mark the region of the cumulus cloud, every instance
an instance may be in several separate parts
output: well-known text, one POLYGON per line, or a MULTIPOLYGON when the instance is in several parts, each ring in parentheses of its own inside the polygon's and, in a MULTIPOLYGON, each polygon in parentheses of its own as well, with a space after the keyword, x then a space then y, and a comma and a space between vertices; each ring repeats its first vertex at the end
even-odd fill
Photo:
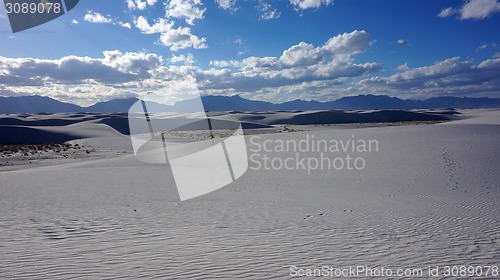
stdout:
POLYGON ((441 61, 439 61, 432 65, 416 68, 400 67, 403 72, 397 73, 388 77, 374 77, 361 81, 365 89, 369 89, 373 92, 377 91, 389 93, 393 92, 398 93, 405 92, 415 94, 477 94, 489 92, 496 92, 500 91, 500 77, 497 75, 500 70, 500 58, 495 58, 487 59, 478 64, 468 60, 462 61, 458 56, 441 61))
POLYGON ((184 18, 189 25, 193 25, 195 19, 202 19, 207 8, 202 8, 201 0, 171 0, 165 5, 166 11, 166 18, 184 18))
POLYGON ((470 19, 475 19, 477 20, 487 18, 500 11, 500 2, 497 0, 470 0, 465 2, 463 6, 459 8, 453 8, 451 7, 443 9, 438 15, 440 17, 448 17, 453 15, 458 14, 461 20, 470 19))
POLYGON ((315 47, 311 44, 302 42, 284 51, 279 60, 285 68, 299 66, 305 67, 326 62, 332 59, 341 57, 347 58, 351 55, 360 53, 366 50, 370 46, 371 41, 366 31, 360 31, 356 30, 352 32, 340 34, 329 39, 323 46, 315 47))
POLYGON ((79 23, 79 21, 74 19, 71 21, 71 25, 75 25, 79 23))
POLYGON ((119 25, 126 28, 131 29, 131 24, 127 22, 126 23, 124 22, 119 21, 118 24, 119 25))
POLYGON ((233 11, 233 12, 237 10, 236 4, 236 0, 215 0, 216 4, 222 9, 226 10, 233 11))
MULTIPOLYGON (((109 24, 118 25, 126 28, 131 29, 131 24, 120 21, 114 21, 109 15, 105 16, 99 13, 91 11, 89 11, 84 15, 84 20, 91 23, 100 24, 109 24)), ((73 19, 72 24, 78 24, 78 21, 74 20, 73 19)))
MULTIPOLYGON (((102 58, 69 56, 53 60, 43 60, 30 58, 20 59, 3 58, 0 62, 0 84, 4 89, 19 92, 38 93, 42 87, 45 95, 64 95, 65 101, 72 96, 77 100, 84 100, 87 94, 89 100, 116 98, 117 96, 138 95, 148 92, 162 92, 189 77, 193 77, 204 94, 275 94, 280 91, 285 97, 287 89, 298 95, 299 90, 306 90, 310 94, 328 91, 325 85, 339 85, 351 77, 361 77, 379 70, 380 66, 374 62, 359 63, 354 60, 353 56, 367 48, 370 44, 359 38, 368 35, 363 31, 356 31, 332 37, 326 44, 318 46, 306 43, 300 43, 287 49, 280 56, 250 57, 237 60, 210 62, 211 68, 204 68, 194 65, 195 61, 192 54, 171 55, 166 66, 162 58, 155 54, 141 53, 123 53, 119 51, 105 51, 102 58)), ((158 33, 162 36, 168 35, 172 31, 181 31, 180 39, 173 34, 168 40, 182 41, 183 34, 190 34, 183 28, 163 30, 160 26, 165 24, 157 20, 157 27, 150 23, 141 25, 138 17, 135 24, 142 26, 143 31, 149 33, 158 33)), ((191 37, 187 36, 186 42, 192 42, 191 37)), ((166 39, 165 44, 172 43, 166 39)))
POLYGON ((139 77, 146 78, 150 77, 149 71, 157 68, 161 65, 163 60, 162 57, 156 54, 139 52, 131 52, 123 53, 119 51, 116 50, 112 51, 104 51, 104 59, 102 59, 102 63, 107 66, 109 66, 122 72, 131 74, 136 75, 139 77))
POLYGON ((146 93, 157 93, 166 97, 169 88, 178 87, 189 77, 195 78, 203 94, 240 94, 249 97, 284 101, 295 98, 327 100, 347 94, 371 93, 407 97, 418 95, 422 97, 429 97, 435 95, 491 95, 500 93, 500 57, 496 56, 478 63, 454 57, 427 66, 411 68, 406 63, 398 67, 398 72, 389 76, 372 76, 380 70, 380 64, 373 62, 357 62, 354 57, 368 47, 371 43, 357 38, 365 36, 363 31, 356 31, 334 36, 324 44, 317 46, 304 42, 295 45, 283 51, 282 56, 250 57, 234 60, 211 61, 209 68, 201 68, 195 65, 193 54, 173 55, 165 61, 158 54, 138 52, 105 51, 101 57, 67 56, 55 59, 17 58, 0 57, 0 94, 16 95, 41 94, 72 102, 88 103, 120 97, 140 96, 146 93))
MULTIPOLYGON (((54 97, 63 100, 86 105, 90 103, 114 98, 136 96, 152 88, 162 88, 157 83, 163 83, 167 81, 157 79, 158 73, 162 73, 162 57, 155 54, 139 52, 123 53, 119 51, 105 51, 102 57, 96 58, 81 56, 67 56, 56 59, 16 58, 0 57, 0 94, 11 93, 10 95, 27 95, 36 94, 54 97)), ((162 78, 169 78, 163 74, 162 78)))
POLYGON ((167 22, 167 20, 163 18, 157 19, 151 26, 147 20, 148 19, 142 16, 137 17, 134 21, 135 26, 144 34, 147 34, 164 33, 170 30, 174 24, 173 22, 167 22))
POLYGON ((146 9, 148 5, 149 6, 152 6, 156 4, 157 2, 157 0, 127 0, 127 5, 130 10, 136 10, 134 9, 142 10, 146 9))
POLYGON ((179 27, 175 29, 173 28, 174 22, 169 22, 163 18, 158 19, 151 25, 145 17, 139 16, 134 22, 135 26, 144 34, 153 34, 160 33, 160 43, 164 45, 169 47, 173 51, 178 51, 182 49, 191 48, 200 49, 207 48, 206 42, 206 38, 199 38, 198 36, 191 34, 191 29, 188 27, 179 27))
POLYGON ((355 54, 360 53, 364 51, 371 45, 371 41, 366 31, 363 30, 361 31, 356 30, 350 33, 344 33, 333 37, 329 39, 323 48, 325 52, 332 54, 355 54))
POLYGON ((160 34, 160 42, 166 46, 170 47, 170 50, 175 51, 188 48, 200 49, 207 48, 206 42, 206 38, 200 38, 195 35, 191 34, 191 29, 188 27, 179 27, 176 29, 171 29, 164 33, 160 34))
POLYGON ((186 65, 191 65, 195 63, 194 57, 192 54, 188 54, 186 55, 182 54, 177 56, 176 55, 172 55, 170 62, 174 64, 178 63, 182 63, 186 65))
POLYGON ((220 68, 235 67, 241 67, 242 65, 243 64, 239 61, 237 60, 213 60, 209 62, 209 66, 210 65, 220 68))
POLYGON ((89 11, 85 14, 84 19, 86 21, 92 23, 112 23, 113 21, 109 16, 105 16, 101 14, 96 12, 89 11))
POLYGON ((330 101, 352 93, 347 89, 341 86, 345 80, 344 78, 338 78, 340 79, 321 81, 308 81, 291 85, 287 85, 275 88, 265 88, 258 90, 254 93, 247 93, 241 95, 256 100, 267 100, 273 102, 285 102, 298 99, 305 100, 330 101))
POLYGON ((314 64, 318 62, 322 59, 322 55, 320 53, 322 48, 317 48, 310 44, 302 42, 297 45, 295 45, 284 51, 280 59, 283 64, 287 66, 306 66, 314 64))
POLYGON ((107 84, 121 83, 146 79, 151 77, 150 70, 157 68, 162 63, 162 58, 155 54, 135 53, 122 53, 118 51, 104 51, 104 58, 96 58, 72 56, 68 56, 53 60, 30 58, 12 58, 0 57, 0 76, 1 84, 12 86, 36 86, 52 84, 80 84, 89 82, 93 82, 107 84))
POLYGON ((406 71, 410 69, 407 63, 405 63, 403 64, 398 66, 396 69, 402 71, 406 71))
POLYGON ((316 47, 314 45, 302 42, 285 50, 280 57, 249 57, 241 60, 221 61, 211 61, 210 64, 221 69, 212 73, 206 72, 199 73, 201 78, 207 80, 203 87, 210 88, 239 87, 239 90, 253 90, 263 87, 281 86, 286 84, 317 80, 330 80, 345 77, 353 77, 366 75, 380 69, 378 63, 370 63, 356 64, 351 56, 365 50, 370 44, 370 40, 366 31, 354 31, 335 36, 329 39, 324 45, 316 47), (236 70, 229 70, 228 67, 236 70))
POLYGON ((322 5, 328 5, 333 4, 333 0, 290 0, 290 3, 296 7, 298 9, 303 9, 301 10, 312 8, 318 8, 322 5))

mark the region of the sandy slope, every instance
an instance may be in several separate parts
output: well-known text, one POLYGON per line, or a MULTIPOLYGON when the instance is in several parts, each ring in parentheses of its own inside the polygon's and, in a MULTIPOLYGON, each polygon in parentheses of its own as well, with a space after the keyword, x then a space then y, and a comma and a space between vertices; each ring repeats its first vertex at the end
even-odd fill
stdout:
MULTIPOLYGON (((313 170, 310 175, 306 170, 250 170, 236 182, 208 195, 183 202, 179 201, 170 170, 164 166, 142 164, 131 155, 33 168, 0 173, 0 278, 33 279, 105 278, 226 279, 243 278, 260 279, 289 278, 291 264, 303 268, 318 268, 324 265, 342 268, 359 265, 373 267, 426 269, 430 265, 500 265, 500 148, 497 143, 500 132, 500 112, 492 110, 465 112, 470 119, 437 125, 339 129, 324 127, 315 131, 247 136, 248 149, 254 149, 265 140, 300 140, 312 135, 317 139, 376 139, 379 143, 379 152, 361 154, 367 162, 365 170, 313 170)), ((129 144, 123 136, 83 139, 97 145, 127 148, 129 144)), ((285 158, 296 154, 275 152, 265 153, 271 157, 285 158)), ((317 156, 312 152, 302 156, 317 156)))

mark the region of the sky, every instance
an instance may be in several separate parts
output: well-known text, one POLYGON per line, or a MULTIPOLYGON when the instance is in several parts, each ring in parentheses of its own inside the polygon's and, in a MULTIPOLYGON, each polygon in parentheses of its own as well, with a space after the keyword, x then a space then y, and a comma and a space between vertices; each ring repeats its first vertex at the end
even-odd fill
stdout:
POLYGON ((82 0, 75 8, 59 18, 29 30, 13 33, 4 6, 0 4, 0 96, 41 95, 80 105, 88 105, 111 99, 161 94, 168 97, 171 92, 182 91, 186 81, 194 81, 202 95, 239 95, 245 98, 279 103, 296 99, 327 101, 347 96, 365 94, 387 95, 402 98, 422 99, 441 96, 500 97, 500 0, 436 0, 278 0, 82 0))

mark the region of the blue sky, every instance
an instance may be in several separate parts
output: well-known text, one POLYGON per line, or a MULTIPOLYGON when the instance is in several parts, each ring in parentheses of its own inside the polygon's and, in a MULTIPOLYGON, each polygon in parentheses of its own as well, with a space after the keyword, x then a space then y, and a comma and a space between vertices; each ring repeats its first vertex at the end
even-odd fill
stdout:
POLYGON ((166 88, 177 87, 189 76, 195 79, 202 94, 239 94, 247 98, 280 102, 297 99, 333 100, 346 95, 383 94, 404 98, 425 98, 444 95, 500 97, 500 4, 497 0, 443 1, 422 0, 388 1, 344 0, 125 0, 84 0, 67 14, 46 24, 22 32, 12 33, 4 7, 0 7, 0 95, 11 96, 36 94, 49 96, 60 100, 86 105, 99 101, 165 91, 166 88))

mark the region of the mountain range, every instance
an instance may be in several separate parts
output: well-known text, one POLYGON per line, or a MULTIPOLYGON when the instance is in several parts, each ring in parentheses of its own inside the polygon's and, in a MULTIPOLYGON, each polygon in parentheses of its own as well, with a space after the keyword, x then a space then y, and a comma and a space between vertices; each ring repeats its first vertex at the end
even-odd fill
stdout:
MULTIPOLYGON (((315 101, 295 100, 279 104, 263 101, 249 100, 237 95, 233 96, 203 96, 202 100, 206 111, 276 111, 299 110, 359 110, 382 109, 420 109, 443 108, 500 108, 500 98, 487 98, 455 97, 451 96, 430 98, 425 100, 402 99, 381 95, 364 95, 344 97, 334 101, 324 102, 315 101)), ((117 99, 97 103, 88 107, 83 107, 73 104, 61 102, 52 98, 34 95, 35 96, 7 97, 0 97, 0 113, 6 114, 13 113, 45 113, 76 112, 103 113, 126 112, 138 100, 137 98, 117 99)), ((195 100, 185 100, 171 106, 147 101, 149 111, 181 111, 194 105, 195 100)))

